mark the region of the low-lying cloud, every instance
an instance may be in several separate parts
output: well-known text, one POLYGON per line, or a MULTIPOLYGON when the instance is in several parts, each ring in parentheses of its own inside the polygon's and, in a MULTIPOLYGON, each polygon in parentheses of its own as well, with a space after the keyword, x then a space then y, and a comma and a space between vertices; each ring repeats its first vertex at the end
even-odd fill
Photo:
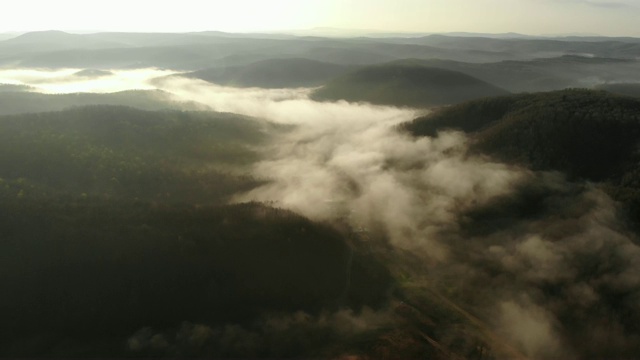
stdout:
POLYGON ((323 313, 316 316, 301 312, 287 314, 266 316, 248 325, 230 324, 214 326, 184 322, 176 329, 165 331, 159 331, 148 327, 140 329, 127 340, 128 351, 134 355, 155 355, 185 357, 248 358, 268 357, 287 358, 313 355, 320 358, 334 357, 343 351, 338 345, 333 349, 327 349, 327 342, 344 343, 354 340, 356 336, 392 325, 394 321, 394 314, 382 311, 375 312, 368 308, 357 314, 350 310, 344 310, 331 313, 323 313))
MULTIPOLYGON (((450 299, 469 308, 495 331, 531 358, 630 357, 640 351, 640 252, 636 239, 619 219, 617 205, 604 193, 592 185, 569 183, 560 174, 535 172, 467 154, 468 137, 458 132, 444 132, 433 138, 414 138, 398 131, 396 125, 420 115, 418 110, 342 102, 320 103, 308 99, 309 89, 240 89, 218 86, 199 80, 169 77, 152 80, 155 70, 128 78, 117 71, 114 76, 133 87, 146 86, 171 92, 177 99, 200 102, 216 111, 231 112, 258 117, 294 127, 264 149, 263 159, 252 168, 252 175, 269 181, 264 185, 234 198, 235 202, 262 201, 293 210, 315 220, 348 224, 357 231, 382 237, 395 247, 411 250, 433 265, 425 276, 437 291, 443 283, 450 291, 450 299)), ((198 344, 231 339, 231 343, 262 348, 270 319, 253 329, 187 324, 188 329, 169 335, 143 329, 129 340, 130 349, 137 351, 152 348, 177 349, 181 332, 198 344)), ((55 76, 36 81, 24 74, 10 75, 0 71, 0 83, 11 79, 43 89, 46 84, 56 90, 55 76)), ((102 80, 86 80, 87 88, 105 89, 117 87, 102 80)), ((56 76, 66 79, 71 73, 65 72, 56 76)), ((326 314, 330 319, 341 314, 326 314)))
POLYGON ((111 74, 95 78, 74 75, 83 69, 63 69, 59 70, 37 69, 0 69, 0 83, 32 86, 34 91, 51 94, 58 94, 87 92, 104 93, 131 90, 148 90, 156 88, 148 82, 157 77, 172 75, 176 71, 152 69, 122 70, 110 70, 111 74))
POLYGON ((279 123, 294 124, 296 128, 279 139, 265 152, 264 160, 256 165, 253 175, 271 181, 264 186, 236 197, 235 201, 263 201, 294 210, 315 220, 328 221, 347 221, 355 228, 367 231, 380 228, 394 245, 421 250, 438 260, 446 256, 446 246, 436 241, 434 234, 454 224, 456 212, 505 193, 526 174, 522 170, 477 158, 469 157, 465 155, 466 137, 460 133, 446 133, 435 139, 427 138, 416 139, 396 131, 396 125, 419 116, 423 111, 358 103, 336 102, 319 103, 308 99, 308 89, 240 89, 216 86, 203 81, 178 78, 166 78, 155 82, 163 90, 207 105, 217 111, 227 111, 265 118, 279 123))

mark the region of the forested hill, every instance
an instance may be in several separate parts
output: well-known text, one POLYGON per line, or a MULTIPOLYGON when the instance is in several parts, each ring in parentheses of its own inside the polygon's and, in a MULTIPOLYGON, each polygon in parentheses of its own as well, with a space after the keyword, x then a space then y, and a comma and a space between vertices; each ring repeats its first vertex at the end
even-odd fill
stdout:
POLYGON ((130 108, 104 105, 75 108, 59 112, 28 114, 0 117, 0 180, 6 191, 20 197, 54 197, 60 194, 137 198, 165 202, 182 202, 215 203, 234 193, 255 185, 255 180, 225 174, 230 167, 246 166, 257 158, 256 148, 278 128, 260 120, 237 115, 211 112, 145 111, 130 108))
POLYGON ((297 346, 289 346, 292 330, 269 327, 251 332, 241 325, 255 323, 270 313, 305 311, 310 314, 339 307, 379 306, 385 302, 391 279, 386 269, 368 256, 351 254, 345 238, 327 226, 314 223, 294 213, 256 204, 221 206, 158 206, 145 203, 94 198, 49 202, 38 199, 7 197, 0 190, 0 226, 3 230, 1 258, 4 270, 1 275, 4 293, 0 300, 4 318, 1 324, 0 353, 2 357, 134 357, 189 356, 213 358, 245 357, 247 353, 271 357, 302 357, 311 353, 323 358, 336 353, 327 353, 327 339, 341 341, 340 333, 330 327, 310 323, 294 336, 297 346), (154 333, 172 327, 177 336, 156 335, 168 345, 158 347, 152 339, 154 333), (197 342, 181 340, 182 335, 202 339, 197 342), (212 335, 213 329, 223 332, 223 336, 212 335))
POLYGON ((384 266, 367 254, 352 252, 349 238, 329 226, 315 223, 296 214, 260 204, 227 205, 229 197, 262 184, 242 171, 259 159, 260 146, 286 127, 239 115, 213 112, 145 111, 124 107, 102 105, 76 108, 58 112, 0 116, 0 263, 4 264, 0 277, 4 292, 0 302, 4 317, 0 329, 0 357, 91 357, 156 356, 170 354, 229 358, 261 353, 276 357, 327 356, 327 338, 338 339, 339 334, 327 326, 309 325, 301 346, 288 346, 289 333, 268 328, 251 333, 242 329, 270 314, 302 311, 314 315, 329 309, 380 306, 387 302, 392 280, 384 266), (157 328, 189 333, 211 328, 190 322, 224 330, 235 340, 227 341, 206 333, 201 345, 175 341, 175 348, 157 348, 145 334, 157 328), (235 342, 253 338, 261 341, 248 346, 235 342), (126 343, 131 336, 139 343, 126 343))
POLYGON ((0 357, 90 357, 319 358, 337 358, 348 352, 368 357, 449 359, 450 351, 467 355, 490 341, 451 303, 429 292, 419 291, 406 281, 400 290, 397 278, 405 279, 411 274, 427 274, 424 261, 403 250, 395 250, 376 231, 355 232, 341 225, 331 226, 312 221, 289 211, 255 203, 228 205, 229 198, 264 183, 251 177, 248 171, 261 157, 263 146, 291 128, 236 114, 207 112, 147 111, 124 107, 100 105, 53 112, 0 116, 0 258, 4 271, 0 275, 4 291, 0 304, 6 315, 0 325, 0 357))
POLYGON ((606 91, 617 94, 631 96, 636 97, 640 97, 640 83, 636 82, 634 83, 616 83, 604 84, 597 87, 597 89, 606 91))
POLYGON ((190 101, 181 102, 175 100, 171 94, 160 90, 132 90, 110 93, 81 93, 59 94, 46 94, 28 91, 28 87, 21 87, 17 85, 2 85, 0 89, 0 115, 6 115, 64 110, 68 107, 94 105, 110 105, 129 106, 144 110, 162 110, 166 109, 187 110, 208 110, 208 106, 190 101), (7 91, 2 91, 4 86, 7 91))
POLYGON ((615 84, 623 82, 638 82, 637 75, 640 69, 640 61, 629 59, 604 58, 573 55, 564 55, 553 57, 545 57, 532 59, 512 60, 484 63, 465 62, 437 59, 407 59, 396 62, 402 63, 434 67, 454 71, 458 71, 481 80, 488 82, 513 93, 552 91, 570 88, 589 88, 602 84, 615 84))
POLYGON ((192 78, 196 78, 218 84, 243 87, 281 88, 300 87, 308 87, 321 85, 330 79, 343 74, 354 67, 298 58, 287 58, 285 59, 271 59, 257 62, 242 66, 215 67, 179 75, 192 78))
POLYGON ((479 100, 441 109, 425 117, 419 118, 402 126, 416 136, 434 135, 439 131, 449 129, 462 130, 470 135, 470 152, 477 154, 485 154, 502 161, 526 166, 535 170, 555 170, 565 173, 573 180, 589 180, 598 183, 610 195, 624 205, 636 229, 640 232, 640 158, 638 151, 640 144, 640 99, 599 91, 574 89, 555 92, 517 95, 479 100))
POLYGON ((471 134, 473 139, 472 150, 490 155, 502 160, 527 165, 537 170, 560 170, 572 176, 594 180, 617 178, 635 166, 637 146, 640 142, 640 100, 599 91, 577 89, 544 93, 516 95, 479 100, 441 109, 430 115, 415 120, 404 127, 415 135, 433 135, 438 131, 446 129, 457 129, 471 134))
POLYGON ((446 104, 452 104, 483 97, 505 95, 509 93, 495 86, 460 72, 411 64, 392 63, 383 65, 367 67, 347 74, 333 80, 312 94, 312 98, 316 100, 334 100, 363 101, 375 104, 418 107, 427 107, 446 104))

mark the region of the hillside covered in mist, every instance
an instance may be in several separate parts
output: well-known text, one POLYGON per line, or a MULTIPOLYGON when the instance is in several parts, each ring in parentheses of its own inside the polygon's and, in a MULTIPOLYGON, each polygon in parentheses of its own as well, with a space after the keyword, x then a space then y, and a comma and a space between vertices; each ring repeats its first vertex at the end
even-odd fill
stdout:
POLYGON ((634 38, 495 36, 469 34, 384 36, 349 38, 220 32, 178 33, 111 33, 77 34, 48 31, 0 37, 0 253, 2 273, 0 357, 239 358, 416 359, 633 359, 640 351, 640 177, 640 100, 637 96, 640 40, 634 38))

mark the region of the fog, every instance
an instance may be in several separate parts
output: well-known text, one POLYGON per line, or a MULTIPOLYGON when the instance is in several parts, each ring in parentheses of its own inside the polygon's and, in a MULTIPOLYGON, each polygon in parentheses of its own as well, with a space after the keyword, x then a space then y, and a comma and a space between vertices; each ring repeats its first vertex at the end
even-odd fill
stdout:
MULTIPOLYGON (((151 69, 140 71, 119 71, 100 79, 73 79, 74 70, 55 71, 0 70, 0 82, 31 85, 44 92, 115 91, 135 88, 160 89, 174 94, 177 100, 197 101, 216 111, 239 113, 293 126, 291 130, 265 148, 262 159, 251 169, 251 175, 268 181, 265 185, 235 197, 234 202, 262 201, 298 212, 314 220, 348 224, 363 235, 381 237, 397 248, 410 250, 430 264, 430 273, 425 275, 433 284, 454 287, 450 296, 487 323, 495 332, 532 358, 578 358, 586 355, 624 357, 638 350, 640 314, 640 246, 619 218, 617 205, 599 189, 587 183, 571 183, 558 173, 537 173, 466 153, 469 138, 458 132, 444 132, 433 138, 414 138, 399 131, 395 126, 423 114, 418 110, 342 102, 321 104, 308 99, 309 89, 239 89, 214 85, 203 81, 166 76, 170 71, 151 69), (533 215, 518 206, 532 198, 537 199, 541 207, 533 215)), ((213 329, 205 325, 183 325, 188 328, 170 336, 143 329, 131 338, 129 344, 131 348, 159 347, 177 349, 175 342, 182 331, 209 341, 211 333, 223 334, 222 338, 253 339, 252 347, 265 346, 262 338, 275 320, 269 318, 256 329, 232 328, 213 329)), ((357 317, 334 314, 323 320, 304 317, 284 320, 287 324, 307 321, 342 328, 344 323, 357 323, 357 317)))
POLYGON ((393 246, 412 251, 434 265, 431 276, 440 276, 444 279, 457 278, 461 285, 453 297, 462 303, 474 304, 474 310, 499 334, 532 358, 582 357, 587 354, 627 356, 637 350, 637 331, 633 324, 639 319, 640 278, 638 269, 640 250, 633 237, 618 218, 616 204, 598 189, 588 184, 568 183, 560 173, 537 173, 467 154, 468 140, 463 133, 445 132, 434 138, 414 138, 398 132, 395 125, 419 116, 416 110, 347 103, 315 103, 306 98, 307 90, 243 90, 218 87, 199 82, 174 79, 163 83, 163 89, 206 104, 217 110, 244 113, 298 126, 264 152, 264 159, 254 167, 254 176, 271 180, 268 184, 236 197, 235 201, 264 201, 296 211, 315 220, 346 223, 365 234, 385 236, 393 246), (503 203, 529 196, 532 190, 545 206, 536 216, 508 214, 513 220, 494 225, 484 234, 474 235, 474 227, 483 225, 483 221, 469 220, 469 214, 487 209, 500 210, 503 203))
POLYGON ((174 74, 175 71, 155 69, 129 70, 111 70, 109 75, 93 77, 74 75, 84 69, 63 69, 59 70, 37 69, 0 69, 0 84, 6 84, 29 85, 33 87, 34 91, 51 94, 60 94, 84 92, 103 93, 115 92, 129 90, 148 90, 156 88, 148 82, 154 78, 174 74))
POLYGON ((291 314, 266 316, 249 325, 230 325, 213 327, 203 324, 183 323, 177 328, 170 331, 161 332, 148 327, 140 329, 128 339, 127 344, 130 350, 137 353, 160 354, 182 357, 206 354, 207 357, 243 357, 257 358, 269 354, 274 357, 288 358, 295 355, 301 349, 305 349, 306 353, 315 353, 318 358, 327 357, 321 352, 327 341, 340 342, 368 331, 373 331, 394 323, 393 314, 383 311, 375 312, 369 309, 365 309, 357 315, 348 309, 329 313, 327 312, 314 316, 301 312, 291 314))
POLYGON ((381 229, 393 244, 409 249, 419 250, 436 259, 445 259, 447 252, 446 246, 434 240, 434 234, 453 225, 457 213, 469 207, 508 192, 511 186, 522 178, 523 171, 481 159, 466 157, 464 152, 466 139, 462 133, 447 133, 435 139, 426 138, 416 139, 395 130, 395 126, 421 115, 423 111, 343 102, 331 103, 319 103, 308 99, 308 89, 265 90, 261 89, 237 89, 217 86, 198 80, 171 78, 153 82, 163 90, 208 105, 213 109, 266 118, 279 123, 295 124, 296 128, 265 151, 265 159, 254 168, 254 176, 271 181, 267 185, 237 197, 235 201, 260 201, 291 209, 315 220, 326 221, 348 221, 356 230, 381 229))

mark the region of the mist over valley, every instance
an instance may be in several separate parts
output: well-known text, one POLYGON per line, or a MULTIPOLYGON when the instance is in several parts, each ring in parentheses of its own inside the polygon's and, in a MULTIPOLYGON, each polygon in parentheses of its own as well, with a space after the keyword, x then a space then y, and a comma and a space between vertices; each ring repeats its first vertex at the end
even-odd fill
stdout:
POLYGON ((0 300, 0 357, 133 357, 396 359, 532 359, 635 358, 640 351, 640 157, 640 40, 632 37, 557 37, 467 34, 342 37, 304 36, 271 33, 191 32, 171 33, 39 31, 0 37, 0 280, 5 291, 0 300))

